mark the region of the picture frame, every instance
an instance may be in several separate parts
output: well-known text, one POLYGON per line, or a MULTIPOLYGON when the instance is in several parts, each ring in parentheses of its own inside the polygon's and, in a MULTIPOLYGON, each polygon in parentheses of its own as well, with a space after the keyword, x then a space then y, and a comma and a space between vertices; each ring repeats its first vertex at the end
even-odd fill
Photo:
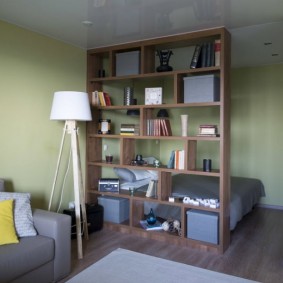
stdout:
POLYGON ((98 134, 111 134, 111 119, 99 119, 98 130, 98 134))
POLYGON ((162 87, 156 87, 152 88, 145 88, 145 105, 160 104, 162 104, 162 87))

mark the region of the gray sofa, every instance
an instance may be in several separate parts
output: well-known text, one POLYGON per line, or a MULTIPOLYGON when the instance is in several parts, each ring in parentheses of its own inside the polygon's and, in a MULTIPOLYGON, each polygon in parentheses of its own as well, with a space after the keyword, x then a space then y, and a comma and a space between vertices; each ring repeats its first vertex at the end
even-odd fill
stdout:
POLYGON ((39 209, 35 209, 33 212, 34 225, 39 235, 30 237, 23 237, 19 239, 21 241, 17 244, 8 244, 0 246, 0 283, 13 282, 23 283, 24 282, 42 282, 40 283, 54 282, 58 281, 69 274, 71 267, 71 239, 70 235, 71 231, 71 217, 68 215, 56 213, 39 209))

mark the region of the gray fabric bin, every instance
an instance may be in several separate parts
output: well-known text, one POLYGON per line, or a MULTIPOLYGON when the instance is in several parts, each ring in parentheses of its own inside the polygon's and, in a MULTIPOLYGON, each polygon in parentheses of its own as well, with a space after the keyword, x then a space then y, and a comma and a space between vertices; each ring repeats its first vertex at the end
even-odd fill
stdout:
POLYGON ((184 103, 210 102, 220 101, 220 78, 214 75, 205 75, 203 76, 199 76, 185 77, 184 80, 184 103))
POLYGON ((218 244, 218 227, 219 223, 218 218, 219 220, 218 213, 213 212, 191 209, 186 212, 187 214, 187 238, 211 243, 216 244, 218 244))
POLYGON ((106 221, 116 223, 121 223, 129 219, 129 200, 125 198, 114 197, 104 196, 100 196, 102 197, 98 197, 98 204, 102 205, 104 208, 104 221, 106 221))
POLYGON ((135 75, 140 74, 140 51, 132 51, 130 52, 117 53, 116 55, 116 76, 135 75))

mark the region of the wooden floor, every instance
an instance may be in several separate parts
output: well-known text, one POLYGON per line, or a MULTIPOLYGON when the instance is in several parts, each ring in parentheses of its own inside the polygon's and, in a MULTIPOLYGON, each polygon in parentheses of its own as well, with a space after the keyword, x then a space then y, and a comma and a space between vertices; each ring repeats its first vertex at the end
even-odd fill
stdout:
POLYGON ((206 252, 186 247, 172 245, 162 242, 149 240, 135 236, 107 230, 106 229, 90 234, 89 240, 84 242, 84 258, 80 260, 77 259, 76 244, 76 240, 72 240, 72 271, 69 277, 65 278, 61 283, 65 281, 108 254, 112 251, 118 248, 122 248, 158 257, 195 266, 252 280, 269 283, 283 282, 283 211, 257 207, 240 222, 231 236, 231 244, 228 250, 223 254, 217 254, 213 252, 206 252))

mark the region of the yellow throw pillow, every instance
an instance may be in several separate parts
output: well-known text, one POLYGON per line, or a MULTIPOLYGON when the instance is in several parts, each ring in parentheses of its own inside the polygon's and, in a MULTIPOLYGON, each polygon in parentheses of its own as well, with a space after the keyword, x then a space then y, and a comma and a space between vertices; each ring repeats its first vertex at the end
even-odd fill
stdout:
POLYGON ((17 237, 14 223, 13 206, 13 201, 12 199, 10 200, 0 201, 0 245, 16 243, 20 242, 19 241, 17 237))

